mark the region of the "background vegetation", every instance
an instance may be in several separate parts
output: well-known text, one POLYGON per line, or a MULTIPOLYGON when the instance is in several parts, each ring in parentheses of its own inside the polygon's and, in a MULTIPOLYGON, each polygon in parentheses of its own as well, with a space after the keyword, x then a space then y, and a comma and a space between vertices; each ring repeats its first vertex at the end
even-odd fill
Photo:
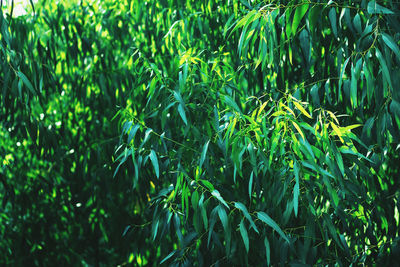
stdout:
POLYGON ((51 266, 55 264, 93 266, 127 265, 216 266, 314 265, 393 264, 399 254, 400 92, 399 1, 258 1, 236 0, 224 1, 136 0, 114 1, 41 1, 31 5, 31 12, 22 16, 13 16, 13 6, 1 2, 0 31, 0 197, 0 264, 15 266, 51 266))

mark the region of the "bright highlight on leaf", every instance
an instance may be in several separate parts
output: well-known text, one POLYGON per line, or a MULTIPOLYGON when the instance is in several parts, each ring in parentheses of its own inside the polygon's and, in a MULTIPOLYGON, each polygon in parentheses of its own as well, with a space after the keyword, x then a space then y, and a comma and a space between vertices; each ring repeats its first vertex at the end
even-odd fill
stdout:
POLYGON ((302 114, 309 118, 312 119, 311 115, 302 107, 302 105, 297 102, 294 101, 293 103, 300 112, 301 110, 301 113, 304 113, 302 114))

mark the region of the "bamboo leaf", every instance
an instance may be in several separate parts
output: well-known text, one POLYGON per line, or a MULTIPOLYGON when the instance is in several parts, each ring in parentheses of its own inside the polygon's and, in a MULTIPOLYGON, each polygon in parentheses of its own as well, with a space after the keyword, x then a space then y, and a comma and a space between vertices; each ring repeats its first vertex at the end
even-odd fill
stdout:
POLYGON ((356 71, 354 67, 353 66, 351 73, 351 81, 350 94, 350 98, 351 106, 354 108, 358 107, 357 106, 357 79, 355 71, 356 71))
POLYGON ((214 189, 214 191, 212 191, 212 195, 225 206, 229 209, 229 207, 225 200, 223 199, 218 190, 214 189))
POLYGON ((17 71, 17 74, 25 85, 31 92, 33 95, 37 95, 37 94, 32 84, 26 76, 21 71, 17 71))
POLYGON ((292 35, 295 35, 298 27, 302 19, 306 13, 308 9, 309 5, 306 3, 302 3, 296 8, 295 13, 293 18, 292 27, 292 35))
POLYGON ((346 67, 350 59, 350 57, 344 62, 339 78, 339 83, 338 90, 342 89, 341 88, 341 87, 343 80, 343 76, 345 72, 346 67))
POLYGON ((175 250, 173 251, 166 256, 160 263, 160 265, 167 261, 169 259, 177 253, 177 250, 175 250))
POLYGON ((157 156, 154 150, 151 150, 150 154, 149 156, 155 171, 157 178, 159 178, 159 166, 157 156))
POLYGON ((248 211, 245 205, 240 202, 235 202, 235 204, 234 204, 237 209, 241 210, 246 219, 248 220, 252 228, 258 233, 259 233, 258 229, 257 228, 248 211))
POLYGON ((236 103, 230 96, 226 95, 225 98, 225 102, 232 108, 239 113, 241 113, 241 111, 239 107, 236 103))
POLYGON ((180 103, 178 106, 178 110, 179 114, 186 125, 188 124, 185 111, 182 105, 180 103))
POLYGON ((377 47, 376 49, 376 55, 379 61, 382 68, 383 75, 385 79, 388 83, 391 89, 392 88, 393 88, 390 75, 389 69, 384 58, 381 53, 379 49, 377 47))
POLYGON ((301 136, 304 140, 305 138, 305 137, 301 129, 296 122, 292 121, 291 121, 293 125, 297 131, 301 136))
POLYGON ((400 59, 400 50, 395 41, 391 36, 385 33, 382 33, 382 38, 383 40, 386 44, 396 55, 398 59, 399 61, 400 59))
POLYGON ((270 266, 270 245, 268 240, 266 236, 264 239, 264 243, 266 250, 267 266, 270 266))
POLYGON ((332 127, 335 134, 339 137, 340 141, 344 144, 344 141, 342 137, 342 134, 339 128, 332 122, 330 122, 331 127, 332 127))
POLYGON ((254 172, 252 171, 250 176, 248 188, 248 192, 250 200, 251 200, 252 190, 253 180, 253 176, 254 172))
POLYGON ((202 153, 200 159, 199 168, 201 168, 205 160, 206 154, 207 154, 208 146, 210 141, 211 140, 207 141, 203 147, 202 153))
POLYGON ((307 117, 311 119, 312 119, 312 117, 298 102, 295 101, 293 102, 297 109, 301 111, 301 113, 302 113, 307 117))
POLYGON ((293 195, 294 194, 293 198, 294 212, 296 217, 297 217, 298 211, 298 205, 299 189, 299 183, 296 183, 294 187, 294 191, 293 195))
POLYGON ((335 7, 332 7, 329 12, 329 19, 331 23, 333 33, 336 39, 338 34, 337 29, 337 22, 336 11, 335 7))
POLYGON ((260 211, 262 212, 257 212, 257 214, 258 218, 276 231, 286 242, 290 243, 289 239, 288 238, 284 232, 281 229, 275 221, 271 218, 264 212, 260 211))
POLYGON ((245 227, 243 219, 242 219, 240 223, 240 227, 239 225, 241 235, 244 243, 247 254, 249 251, 249 242, 248 233, 246 227, 245 227))
POLYGON ((367 8, 367 12, 370 14, 394 14, 394 12, 376 3, 376 1, 370 1, 368 4, 367 8))

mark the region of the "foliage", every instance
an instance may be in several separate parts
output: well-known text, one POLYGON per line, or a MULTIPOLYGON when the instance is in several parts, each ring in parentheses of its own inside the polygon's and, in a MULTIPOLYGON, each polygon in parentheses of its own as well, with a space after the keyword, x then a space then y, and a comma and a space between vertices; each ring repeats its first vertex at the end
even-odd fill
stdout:
POLYGON ((400 4, 390 1, 189 1, 169 0, 144 2, 133 0, 116 4, 112 1, 59 4, 43 2, 35 6, 35 13, 19 18, 3 15, 1 19, 1 69, 2 77, 0 150, 3 155, 0 192, 5 196, 0 214, 1 251, 6 264, 22 265, 33 262, 37 265, 50 265, 55 262, 87 265, 114 264, 191 266, 262 265, 392 264, 399 251, 399 199, 400 97, 398 89, 400 81, 399 16, 400 4))

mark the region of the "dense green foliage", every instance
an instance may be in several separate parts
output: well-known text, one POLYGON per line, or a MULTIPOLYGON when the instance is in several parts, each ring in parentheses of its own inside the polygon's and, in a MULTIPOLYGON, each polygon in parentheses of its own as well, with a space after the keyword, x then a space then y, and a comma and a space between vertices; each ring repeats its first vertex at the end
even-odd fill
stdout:
POLYGON ((123 1, 71 1, 67 2, 40 1, 30 15, 13 18, 9 7, 3 8, 0 24, 0 137, 1 177, 0 242, 0 264, 23 266, 31 264, 46 266, 61 263, 68 265, 129 265, 222 266, 309 265, 392 264, 399 253, 400 141, 400 4, 392 1, 234 1, 127 0, 123 1))

